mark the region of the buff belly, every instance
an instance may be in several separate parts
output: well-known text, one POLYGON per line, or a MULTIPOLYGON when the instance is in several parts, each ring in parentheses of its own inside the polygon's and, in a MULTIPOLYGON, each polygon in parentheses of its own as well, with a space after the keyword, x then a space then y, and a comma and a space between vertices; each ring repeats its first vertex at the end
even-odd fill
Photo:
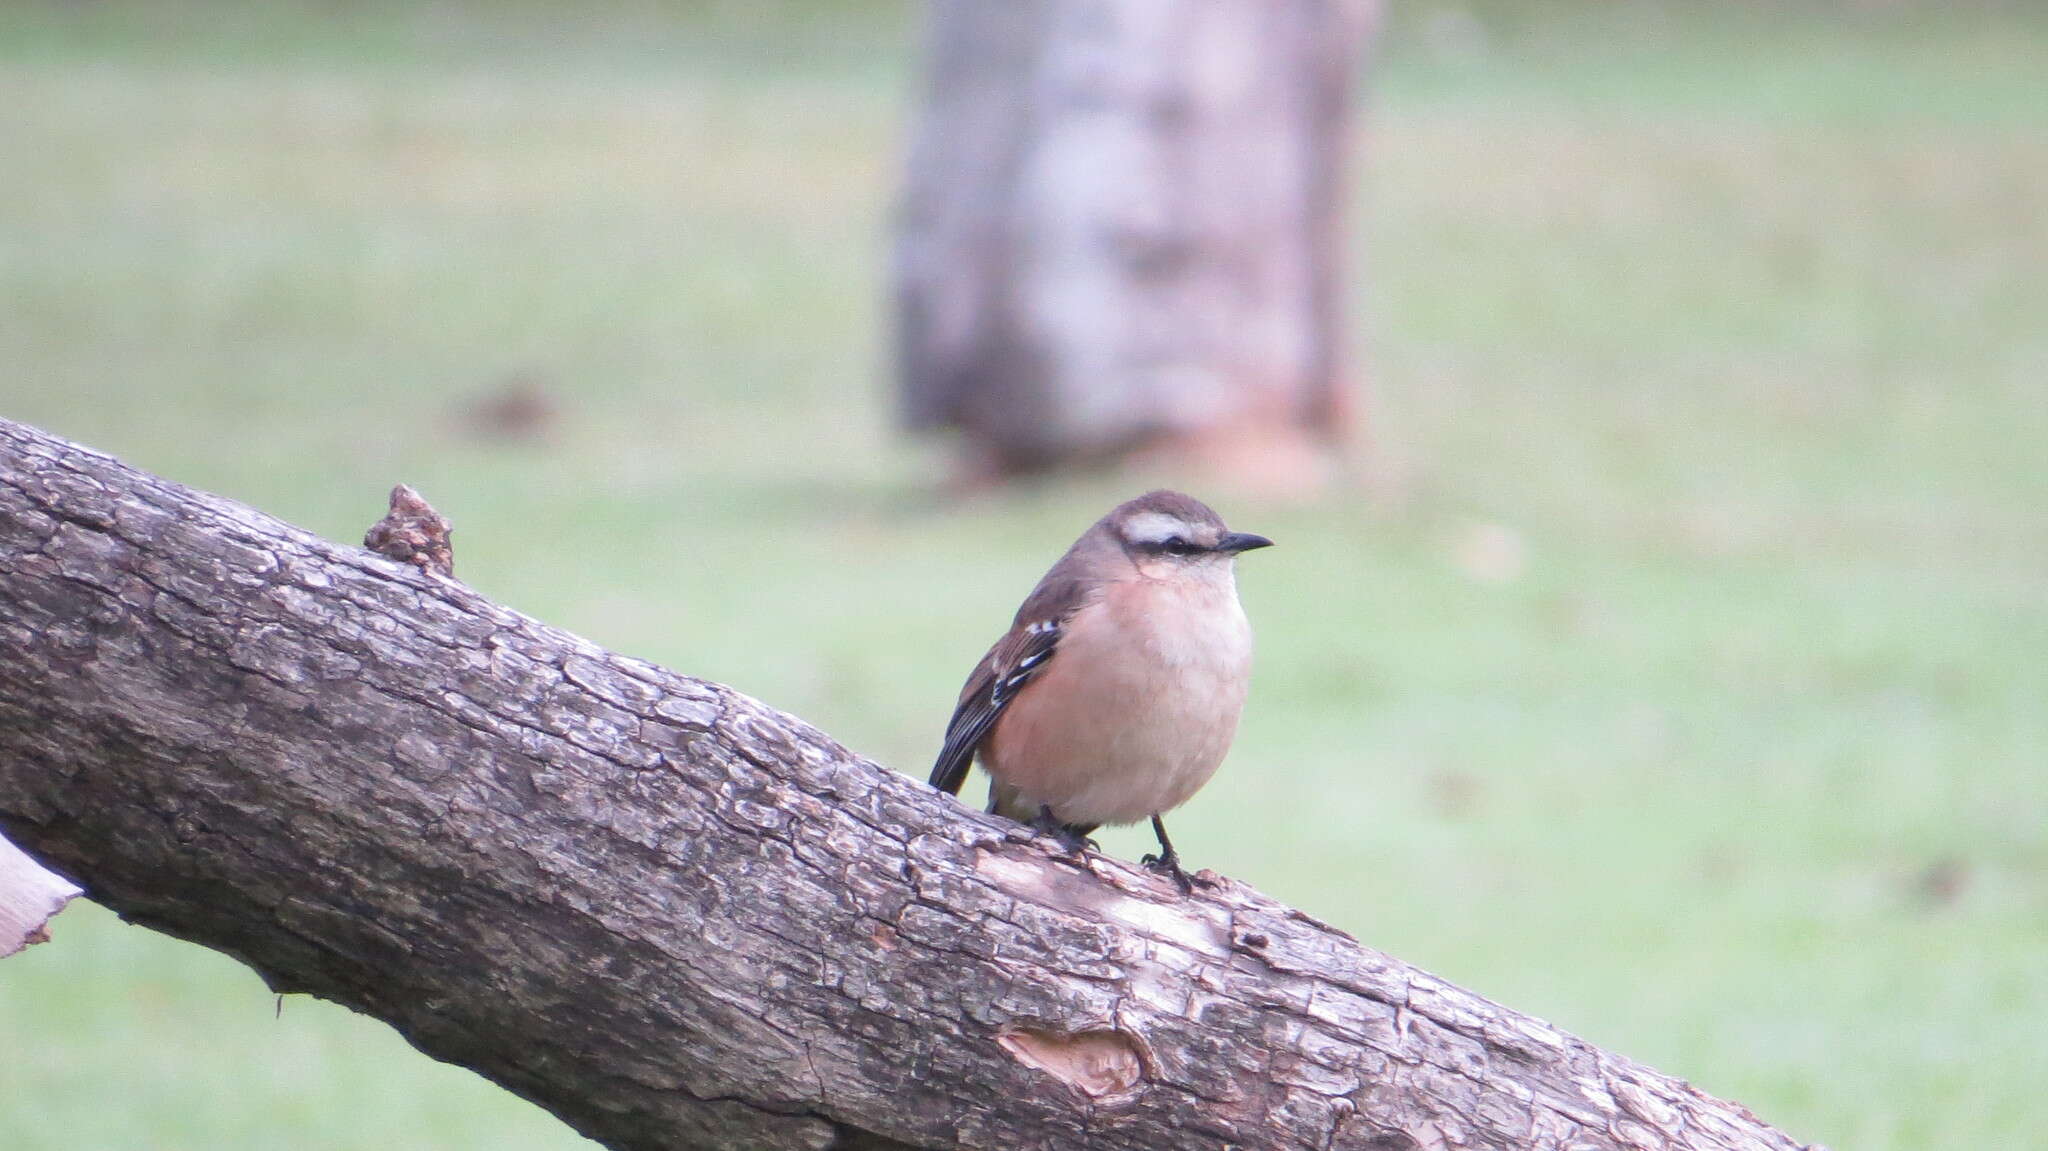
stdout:
POLYGON ((1170 584, 1141 581, 1112 590, 1108 600, 1073 618, 1048 666, 1005 711, 982 749, 983 764, 995 780, 996 810, 1027 821, 1048 805, 1059 823, 1084 827, 1133 823, 1180 806, 1208 781, 1229 751, 1244 701, 1253 643, 1228 567, 1220 565, 1217 579, 1170 584))

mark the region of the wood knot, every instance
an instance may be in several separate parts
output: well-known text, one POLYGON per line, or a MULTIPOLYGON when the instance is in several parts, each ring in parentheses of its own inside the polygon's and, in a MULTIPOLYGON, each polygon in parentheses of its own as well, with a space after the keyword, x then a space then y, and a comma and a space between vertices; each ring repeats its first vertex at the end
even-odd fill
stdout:
POLYGON ((415 490, 400 483, 391 491, 388 514, 369 529, 364 540, 366 547, 394 561, 408 563, 443 576, 452 577, 452 552, 450 522, 423 499, 415 490))
POLYGON ((1056 1077, 1094 1100, 1128 1091, 1144 1076, 1143 1050, 1137 1039, 1125 1033, 1104 1029, 1065 1033, 1036 1029, 1020 1029, 998 1036, 999 1044, 1021 1062, 1056 1077))

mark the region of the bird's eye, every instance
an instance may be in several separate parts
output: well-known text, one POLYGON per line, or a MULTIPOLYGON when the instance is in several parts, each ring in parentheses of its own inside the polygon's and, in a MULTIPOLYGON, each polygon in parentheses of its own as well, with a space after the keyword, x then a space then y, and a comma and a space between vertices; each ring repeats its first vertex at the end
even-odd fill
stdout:
POLYGON ((1198 545, 1184 538, 1176 536, 1167 539, 1160 544, 1160 550, 1170 555, 1190 555, 1202 550, 1198 545))

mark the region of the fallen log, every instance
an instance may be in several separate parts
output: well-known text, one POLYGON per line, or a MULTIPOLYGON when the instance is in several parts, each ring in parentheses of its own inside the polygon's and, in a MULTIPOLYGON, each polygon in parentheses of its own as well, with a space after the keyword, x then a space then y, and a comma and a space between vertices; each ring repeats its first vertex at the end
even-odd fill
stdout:
POLYGON ((401 563, 324 541, 231 501, 187 489, 25 426, 0 421, 0 833, 128 919, 239 957, 281 992, 314 993, 387 1021, 429 1056, 470 1067, 614 1148, 1316 1148, 1775 1149, 1800 1146, 1748 1113, 1372 950, 1330 927, 1228 880, 1185 899, 1169 881, 1100 855, 1073 863, 1026 833, 856 756, 808 725, 727 688, 613 653, 495 604, 427 564, 401 563))

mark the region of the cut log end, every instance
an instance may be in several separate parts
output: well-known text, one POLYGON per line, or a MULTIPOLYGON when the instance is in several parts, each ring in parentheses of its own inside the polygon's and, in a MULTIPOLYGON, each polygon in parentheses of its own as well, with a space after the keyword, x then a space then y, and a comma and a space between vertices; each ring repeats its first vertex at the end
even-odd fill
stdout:
POLYGON ((12 955, 31 945, 49 941, 48 922, 74 898, 83 893, 76 885, 46 870, 4 838, 0 838, 0 959, 12 955))

